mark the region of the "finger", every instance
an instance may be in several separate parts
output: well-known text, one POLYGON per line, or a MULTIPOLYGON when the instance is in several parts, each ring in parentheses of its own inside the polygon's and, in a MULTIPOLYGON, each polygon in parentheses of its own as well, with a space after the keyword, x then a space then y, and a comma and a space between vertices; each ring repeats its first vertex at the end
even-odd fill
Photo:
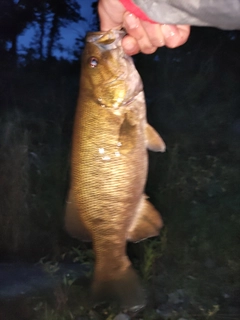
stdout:
POLYGON ((147 34, 148 38, 153 46, 157 47, 161 47, 165 45, 164 37, 161 29, 162 25, 158 23, 153 23, 146 21, 141 21, 141 23, 144 29, 147 34))
POLYGON ((139 46, 141 52, 146 53, 146 54, 153 53, 156 49, 156 48, 150 41, 147 34, 144 29, 142 25, 140 20, 134 15, 131 13, 127 12, 124 14, 123 21, 123 25, 127 32, 131 37, 135 38, 139 46))
POLYGON ((100 0, 98 4, 98 12, 100 20, 100 30, 103 31, 107 31, 113 28, 122 27, 122 18, 123 14, 125 11, 125 9, 121 3, 117 1, 115 5, 115 13, 113 16, 109 6, 108 7, 105 0, 105 2, 100 0))
POLYGON ((183 45, 187 40, 189 36, 190 32, 190 26, 186 25, 162 25, 161 28, 162 33, 164 37, 164 41, 166 46, 170 48, 174 48, 178 46, 183 45))
POLYGON ((129 56, 136 54, 140 52, 140 48, 136 39, 131 36, 127 35, 123 38, 122 42, 122 46, 126 54, 131 55, 129 56))
POLYGON ((181 45, 185 43, 188 39, 190 34, 190 26, 188 25, 177 25, 178 30, 179 32, 180 40, 179 44, 180 43, 179 45, 181 45))

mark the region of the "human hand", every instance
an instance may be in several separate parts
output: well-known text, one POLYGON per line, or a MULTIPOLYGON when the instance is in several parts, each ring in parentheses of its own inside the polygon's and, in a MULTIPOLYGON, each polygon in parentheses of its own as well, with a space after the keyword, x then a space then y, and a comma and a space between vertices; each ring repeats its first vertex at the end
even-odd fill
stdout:
POLYGON ((147 55, 156 51, 158 47, 166 46, 170 48, 178 47, 186 42, 190 33, 190 26, 186 25, 169 25, 157 23, 153 23, 139 19, 139 18, 127 11, 120 1, 116 0, 99 0, 98 9, 100 20, 100 27, 103 32, 113 28, 124 27, 127 33, 127 34, 122 41, 122 45, 125 52, 129 55, 133 55, 141 51, 147 55))

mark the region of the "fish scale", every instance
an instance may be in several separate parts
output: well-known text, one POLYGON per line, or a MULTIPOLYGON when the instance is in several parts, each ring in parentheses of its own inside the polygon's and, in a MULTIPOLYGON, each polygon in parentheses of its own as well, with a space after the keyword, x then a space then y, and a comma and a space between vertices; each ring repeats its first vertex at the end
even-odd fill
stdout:
POLYGON ((84 241, 92 241, 96 259, 92 287, 93 296, 95 302, 110 301, 117 302, 120 306, 135 310, 141 308, 145 305, 144 292, 126 254, 126 241, 139 241, 146 238, 158 235, 163 223, 160 215, 154 207, 148 202, 144 192, 148 168, 147 148, 154 151, 165 151, 165 144, 156 131, 146 121, 146 108, 142 82, 131 58, 124 53, 120 42, 125 33, 116 29, 105 32, 88 33, 82 59, 80 90, 74 124, 71 161, 71 180, 65 216, 65 226, 70 235, 84 241))

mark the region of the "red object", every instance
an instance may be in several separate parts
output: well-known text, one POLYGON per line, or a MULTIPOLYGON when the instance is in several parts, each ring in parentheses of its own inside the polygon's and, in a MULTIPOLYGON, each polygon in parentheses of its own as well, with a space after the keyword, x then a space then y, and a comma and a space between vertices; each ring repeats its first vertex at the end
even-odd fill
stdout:
POLYGON ((133 14, 142 20, 148 21, 152 23, 157 23, 152 20, 134 3, 130 0, 121 0, 119 1, 123 4, 127 11, 131 12, 133 14))

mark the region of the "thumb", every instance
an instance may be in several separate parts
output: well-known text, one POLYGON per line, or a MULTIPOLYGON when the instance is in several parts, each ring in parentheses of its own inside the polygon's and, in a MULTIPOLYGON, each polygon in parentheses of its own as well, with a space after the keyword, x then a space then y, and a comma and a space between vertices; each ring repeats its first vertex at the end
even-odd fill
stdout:
POLYGON ((100 0, 98 4, 98 11, 100 22, 100 27, 101 31, 107 31, 110 29, 115 28, 122 27, 123 19, 123 15, 126 10, 124 6, 118 1, 114 0, 115 1, 108 1, 100 0))

